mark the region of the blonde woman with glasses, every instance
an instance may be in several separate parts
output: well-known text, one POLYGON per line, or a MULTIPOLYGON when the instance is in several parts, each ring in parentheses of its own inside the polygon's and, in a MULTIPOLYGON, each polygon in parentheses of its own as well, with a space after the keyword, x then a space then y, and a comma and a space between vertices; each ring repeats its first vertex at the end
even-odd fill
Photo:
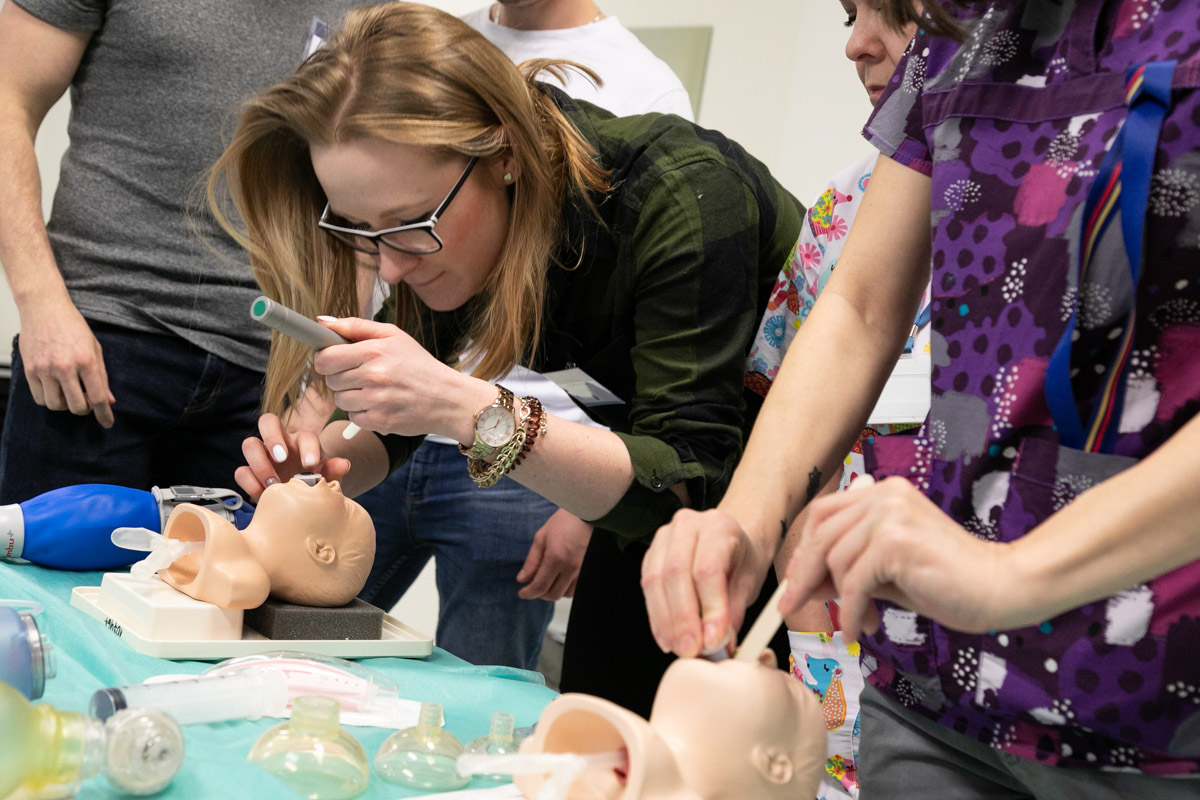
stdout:
POLYGON ((561 686, 605 696, 645 713, 667 660, 650 635, 639 584, 642 543, 681 506, 709 507, 720 497, 753 417, 753 398, 743 391, 743 367, 758 312, 799 232, 803 209, 756 160, 723 136, 667 114, 618 118, 535 80, 538 73, 569 68, 561 62, 529 61, 521 71, 466 23, 424 5, 396 3, 355 10, 342 30, 290 77, 246 104, 230 146, 214 168, 208 190, 219 214, 227 192, 245 223, 244 241, 263 292, 308 316, 331 315, 324 323, 354 343, 314 353, 276 337, 268 371, 260 438, 246 441, 238 482, 250 495, 303 469, 341 478, 352 496, 376 484, 430 432, 459 441, 463 468, 482 488, 508 476, 597 527, 578 580, 561 686), (554 374, 589 415, 612 430, 583 426, 543 413, 537 397, 519 398, 490 382, 516 365, 554 374), (307 376, 315 391, 329 391, 346 417, 316 433, 287 434, 278 420, 307 376), (356 319, 355 271, 366 260, 393 289, 381 322, 356 319), (350 421, 366 430, 349 440, 341 434, 350 421))

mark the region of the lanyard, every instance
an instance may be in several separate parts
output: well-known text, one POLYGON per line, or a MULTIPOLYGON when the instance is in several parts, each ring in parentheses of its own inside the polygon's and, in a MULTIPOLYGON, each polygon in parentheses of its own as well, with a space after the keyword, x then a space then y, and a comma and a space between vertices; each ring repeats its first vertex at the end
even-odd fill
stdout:
POLYGON ((1066 446, 1091 452, 1113 452, 1124 400, 1124 372, 1134 339, 1137 288, 1140 275, 1145 215, 1161 123, 1170 104, 1175 61, 1150 62, 1132 67, 1127 74, 1126 103, 1130 109, 1126 120, 1104 161, 1086 200, 1073 310, 1048 365, 1045 381, 1046 399, 1062 443, 1066 446), (1120 209, 1121 233, 1130 267, 1133 299, 1117 350, 1106 372, 1106 382, 1085 424, 1080 417, 1070 377, 1071 346, 1076 334, 1079 301, 1095 247, 1120 209))
POLYGON ((923 299, 922 304, 916 316, 905 346, 903 352, 907 354, 911 353, 915 345, 915 338, 920 328, 929 322, 931 318, 931 313, 929 292, 927 292, 923 299))

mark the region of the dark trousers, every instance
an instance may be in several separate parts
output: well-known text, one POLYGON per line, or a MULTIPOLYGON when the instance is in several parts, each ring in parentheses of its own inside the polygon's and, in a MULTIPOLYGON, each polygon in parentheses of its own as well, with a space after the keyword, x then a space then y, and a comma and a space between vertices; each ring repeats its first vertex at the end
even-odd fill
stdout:
POLYGON ((105 431, 92 416, 77 416, 67 411, 51 411, 33 401, 15 339, 11 387, 0 447, 0 504, 17 503, 58 487, 88 483, 106 483, 147 490, 152 486, 190 485, 236 489, 234 470, 243 463, 241 440, 255 434, 264 374, 228 362, 174 336, 150 334, 93 322, 89 323, 102 347, 111 391, 116 398, 113 427, 105 431))
POLYGON ((997 750, 987 744, 965 736, 889 700, 868 684, 860 696, 862 730, 859 768, 860 800, 1127 800, 1193 800, 1200 796, 1200 776, 1190 775, 1171 777, 1052 766, 997 750))
MULTIPOLYGON (((644 596, 640 584, 641 566, 648 545, 633 542, 621 551, 613 535, 597 530, 592 537, 578 578, 570 615, 564 652, 560 687, 563 692, 581 692, 605 698, 645 717, 649 716, 658 683, 675 656, 662 653, 651 634, 644 596)), ((745 635, 777 585, 772 571, 759 597, 747 613, 739 638, 745 635)), ((785 630, 782 626, 770 644, 782 669, 786 669, 790 651, 785 630)))

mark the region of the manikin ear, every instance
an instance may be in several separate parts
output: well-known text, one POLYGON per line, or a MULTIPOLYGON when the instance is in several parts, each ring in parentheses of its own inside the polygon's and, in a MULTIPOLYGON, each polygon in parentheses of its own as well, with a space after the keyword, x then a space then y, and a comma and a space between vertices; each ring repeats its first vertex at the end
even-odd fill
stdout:
POLYGON ((751 758, 757 772, 767 781, 777 784, 786 784, 790 782, 794 772, 791 758, 787 753, 772 747, 766 747, 757 744, 751 751, 751 758))
POLYGON ((320 538, 310 536, 306 538, 306 549, 312 559, 317 562, 328 565, 334 563, 337 557, 336 547, 320 538))

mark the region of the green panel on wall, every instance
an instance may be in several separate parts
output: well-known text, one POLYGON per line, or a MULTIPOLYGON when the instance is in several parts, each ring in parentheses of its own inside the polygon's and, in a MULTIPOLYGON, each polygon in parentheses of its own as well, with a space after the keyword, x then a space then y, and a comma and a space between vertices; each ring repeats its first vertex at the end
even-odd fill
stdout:
POLYGON ((695 118, 699 119, 700 106, 713 31, 711 26, 632 28, 632 32, 657 56, 667 63, 681 80, 689 95, 695 118))

